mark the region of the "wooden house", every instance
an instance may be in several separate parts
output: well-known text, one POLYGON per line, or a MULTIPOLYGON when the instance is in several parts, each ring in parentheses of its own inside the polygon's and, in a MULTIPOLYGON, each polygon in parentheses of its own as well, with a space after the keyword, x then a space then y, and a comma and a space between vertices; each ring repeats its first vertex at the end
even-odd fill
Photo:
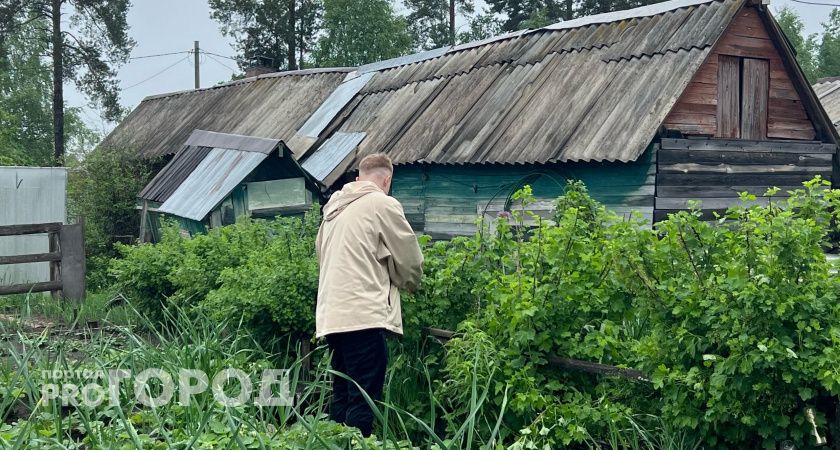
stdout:
MULTIPOLYGON (((474 232, 476 215, 492 215, 506 207, 511 193, 528 183, 540 201, 535 207, 547 209, 569 179, 583 179, 594 197, 618 212, 638 211, 653 221, 686 207, 690 199, 700 199, 706 214, 737 203, 739 191, 761 194, 772 185, 791 190, 817 175, 834 180, 838 134, 794 60, 792 50, 765 4, 748 0, 674 0, 640 8, 593 16, 363 66, 317 74, 332 77, 332 90, 318 90, 311 103, 295 105, 309 111, 292 133, 266 135, 273 123, 241 109, 222 108, 233 116, 206 130, 281 138, 307 174, 317 181, 323 198, 349 180, 362 157, 375 152, 388 153, 396 164, 392 190, 416 230, 441 238, 474 232)), ((155 119, 165 136, 182 136, 197 127, 197 121, 155 119)), ((145 101, 108 140, 131 139, 132 123, 157 112, 145 105, 145 101)), ((256 93, 252 107, 273 111, 256 93)), ((205 94, 193 93, 196 103, 205 94)))

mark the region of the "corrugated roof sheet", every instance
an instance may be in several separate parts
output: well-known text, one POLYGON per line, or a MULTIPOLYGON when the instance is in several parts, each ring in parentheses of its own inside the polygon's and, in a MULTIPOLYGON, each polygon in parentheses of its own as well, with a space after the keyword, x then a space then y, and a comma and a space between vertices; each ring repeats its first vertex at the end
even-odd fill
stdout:
POLYGON ((306 171, 319 181, 323 182, 347 157, 359 144, 367 134, 362 132, 360 133, 335 133, 308 158, 302 165, 306 171))
POLYGON ((373 73, 365 73, 344 82, 336 88, 307 120, 304 124, 297 132, 299 135, 311 137, 318 137, 330 122, 358 93, 373 76, 373 73))
POLYGON ((840 77, 835 77, 831 78, 825 78, 819 80, 812 86, 819 100, 829 117, 835 127, 840 126, 840 77))
POLYGON ((228 149, 243 152, 253 152, 268 155, 278 148, 281 144, 280 140, 256 138, 245 136, 210 132, 203 130, 194 130, 183 147, 173 158, 144 188, 139 195, 140 199, 161 203, 165 203, 208 156, 214 148, 228 149))
POLYGON ((197 129, 283 140, 288 141, 318 107, 343 80, 352 69, 321 69, 278 73, 262 75, 209 88, 148 97, 105 139, 101 145, 133 149, 139 155, 150 157, 176 153, 182 146, 192 131, 197 129))
POLYGON ((397 163, 428 163, 451 164, 478 163, 540 163, 560 161, 633 161, 643 153, 667 114, 737 12, 745 4, 745 0, 675 0, 632 10, 594 16, 460 47, 433 58, 379 70, 340 115, 336 116, 334 132, 368 134, 358 147, 352 167, 365 155, 384 151, 397 163))
POLYGON ((198 221, 202 220, 240 183, 264 160, 268 157, 266 153, 215 148, 208 154, 187 177, 165 202, 158 208, 161 212, 198 221))

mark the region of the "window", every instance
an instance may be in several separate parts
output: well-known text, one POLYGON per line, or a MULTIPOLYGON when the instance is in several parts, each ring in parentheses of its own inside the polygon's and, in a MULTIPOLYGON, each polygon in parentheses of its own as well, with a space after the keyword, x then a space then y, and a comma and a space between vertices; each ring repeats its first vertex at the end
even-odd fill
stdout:
POLYGON ((256 215, 298 211, 307 209, 312 202, 311 194, 306 188, 304 178, 294 178, 259 182, 246 183, 248 205, 248 209, 256 215))
POLYGON ((769 87, 769 65, 768 60, 720 55, 718 73, 717 124, 717 137, 762 140, 767 139, 767 122, 769 87))

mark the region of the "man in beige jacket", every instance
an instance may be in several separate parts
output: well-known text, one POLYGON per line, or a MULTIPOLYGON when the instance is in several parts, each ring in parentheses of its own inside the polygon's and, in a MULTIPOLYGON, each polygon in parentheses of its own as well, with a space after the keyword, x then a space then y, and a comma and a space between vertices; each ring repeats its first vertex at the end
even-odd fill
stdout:
MULTIPOLYGON (((320 269, 316 316, 316 337, 325 337, 332 352, 332 368, 352 378, 374 401, 381 399, 388 356, 386 332, 402 335, 402 325, 399 289, 414 290, 421 279, 423 258, 415 235, 405 217, 400 203, 388 195, 393 171, 391 160, 382 153, 366 156, 361 162, 357 179, 333 194, 323 209, 324 217, 316 241, 320 269)), ((333 381, 333 394, 330 416, 334 421, 359 428, 366 437, 371 434, 374 415, 363 396, 353 383, 337 375, 333 381)))

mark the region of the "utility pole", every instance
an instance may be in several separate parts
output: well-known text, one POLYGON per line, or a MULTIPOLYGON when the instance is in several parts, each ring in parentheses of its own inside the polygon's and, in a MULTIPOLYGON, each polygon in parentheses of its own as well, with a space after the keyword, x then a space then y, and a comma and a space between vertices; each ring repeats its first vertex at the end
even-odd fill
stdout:
POLYGON ((449 5, 449 33, 450 45, 454 46, 456 42, 455 35, 455 0, 450 0, 449 5))
POLYGON ((195 89, 200 89, 200 73, 199 64, 200 60, 199 45, 199 41, 195 40, 194 43, 194 69, 195 85, 195 89))

